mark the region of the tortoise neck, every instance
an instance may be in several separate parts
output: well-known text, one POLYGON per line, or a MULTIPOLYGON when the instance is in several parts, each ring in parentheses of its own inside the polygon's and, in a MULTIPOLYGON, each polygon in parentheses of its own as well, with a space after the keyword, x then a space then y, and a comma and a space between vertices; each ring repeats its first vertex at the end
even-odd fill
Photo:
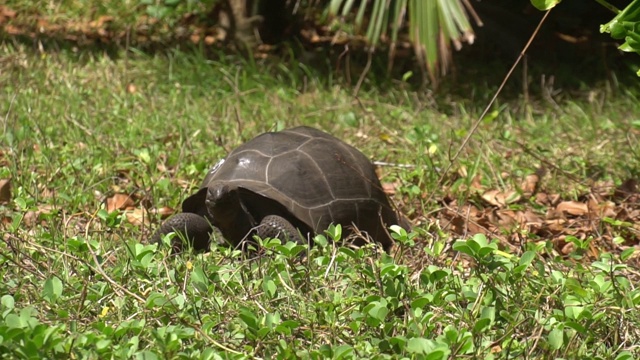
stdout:
POLYGON ((233 246, 237 246, 244 240, 250 239, 252 230, 257 224, 255 220, 242 202, 241 200, 237 205, 222 214, 218 214, 213 220, 214 225, 219 229, 225 239, 231 242, 233 246))

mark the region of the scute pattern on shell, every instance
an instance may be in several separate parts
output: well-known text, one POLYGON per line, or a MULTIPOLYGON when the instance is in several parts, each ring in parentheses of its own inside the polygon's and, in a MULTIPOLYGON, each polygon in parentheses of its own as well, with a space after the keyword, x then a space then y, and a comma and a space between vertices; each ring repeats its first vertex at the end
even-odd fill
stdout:
MULTIPOLYGON (((384 245, 392 242, 384 227, 402 222, 391 207, 378 179, 373 166, 369 159, 357 149, 330 135, 319 130, 307 127, 298 127, 278 132, 264 133, 233 150, 218 169, 208 174, 200 188, 205 188, 224 183, 246 189, 278 202, 286 207, 288 211, 316 232, 322 232, 332 223, 347 226, 354 225, 384 245)), ((185 208, 184 211, 202 213, 197 209, 185 208)), ((182 207, 194 205, 185 201, 182 207)))

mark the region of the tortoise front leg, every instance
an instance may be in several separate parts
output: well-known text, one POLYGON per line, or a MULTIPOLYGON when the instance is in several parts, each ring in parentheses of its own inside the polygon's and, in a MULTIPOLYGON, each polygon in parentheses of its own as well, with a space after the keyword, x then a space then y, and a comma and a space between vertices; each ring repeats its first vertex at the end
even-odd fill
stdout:
POLYGON ((264 217, 256 229, 258 235, 261 239, 272 238, 279 238, 282 242, 291 241, 300 244, 307 244, 307 242, 300 233, 296 227, 292 225, 289 221, 282 217, 277 215, 269 215, 264 217))
POLYGON ((184 247, 182 240, 186 238, 195 251, 208 251, 210 246, 210 236, 212 232, 212 228, 208 221, 202 216, 192 213, 183 212, 175 215, 166 220, 156 231, 151 237, 150 242, 160 244, 164 236, 171 232, 175 232, 178 236, 173 241, 172 245, 174 253, 180 253, 184 247))

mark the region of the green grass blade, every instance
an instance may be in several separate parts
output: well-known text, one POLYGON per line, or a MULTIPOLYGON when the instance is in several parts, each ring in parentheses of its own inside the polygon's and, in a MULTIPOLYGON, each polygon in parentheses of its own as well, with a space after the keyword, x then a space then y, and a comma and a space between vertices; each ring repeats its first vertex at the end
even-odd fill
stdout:
POLYGON ((355 21, 355 25, 356 31, 359 31, 362 27, 362 25, 367 5, 369 2, 369 0, 364 0, 360 5, 355 21))
POLYGON ((331 16, 335 16, 339 11, 344 1, 342 0, 331 0, 329 7, 329 13, 331 16))
POLYGON ((347 0, 343 8, 342 12, 342 16, 345 17, 349 15, 352 9, 355 2, 355 0, 347 0))
POLYGON ((404 23, 404 19, 406 14, 408 0, 399 0, 394 2, 394 9, 391 16, 393 17, 391 33, 391 38, 392 48, 395 47, 398 37, 399 32, 402 27, 404 23))

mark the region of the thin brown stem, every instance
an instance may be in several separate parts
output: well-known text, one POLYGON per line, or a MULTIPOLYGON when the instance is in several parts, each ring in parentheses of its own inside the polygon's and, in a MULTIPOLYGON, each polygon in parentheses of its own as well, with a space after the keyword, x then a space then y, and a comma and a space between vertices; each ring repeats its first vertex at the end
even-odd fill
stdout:
MULTIPOLYGON (((520 63, 531 44, 539 32, 543 23, 545 22, 551 10, 547 10, 544 15, 512 66, 504 78, 502 82, 490 101, 487 105, 482 113, 479 117, 473 124, 471 129, 465 137, 462 143, 453 156, 447 166, 442 173, 438 181, 437 185, 438 189, 442 184, 449 171, 460 155, 462 151, 468 144, 471 138, 476 132, 478 127, 497 99, 507 82, 509 80, 518 64, 520 63)), ((433 196, 434 192, 431 192, 426 202, 430 202, 433 196)))

